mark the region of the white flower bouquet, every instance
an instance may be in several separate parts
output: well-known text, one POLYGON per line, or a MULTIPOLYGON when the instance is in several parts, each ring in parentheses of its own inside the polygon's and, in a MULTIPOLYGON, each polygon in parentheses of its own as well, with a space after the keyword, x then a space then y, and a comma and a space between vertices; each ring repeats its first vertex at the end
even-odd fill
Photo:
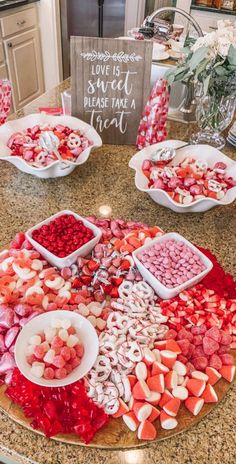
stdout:
POLYGON ((236 95, 236 20, 234 23, 228 20, 218 21, 218 26, 216 30, 207 34, 203 37, 198 38, 190 48, 186 48, 184 57, 180 63, 174 68, 166 73, 165 76, 170 86, 174 81, 182 81, 187 82, 190 80, 195 84, 195 94, 197 103, 196 114, 196 118, 201 130, 198 134, 192 136, 191 143, 208 143, 220 149, 224 147, 225 141, 220 134, 232 121, 235 109, 236 95))
POLYGON ((204 95, 209 94, 214 95, 217 101, 223 96, 230 95, 236 95, 236 21, 232 22, 228 20, 222 20, 217 23, 217 30, 207 34, 203 37, 198 38, 194 44, 189 48, 184 49, 185 55, 183 59, 175 69, 167 72, 166 77, 169 84, 175 81, 183 80, 187 80, 192 77, 196 81, 198 81, 203 84, 203 89, 204 95))

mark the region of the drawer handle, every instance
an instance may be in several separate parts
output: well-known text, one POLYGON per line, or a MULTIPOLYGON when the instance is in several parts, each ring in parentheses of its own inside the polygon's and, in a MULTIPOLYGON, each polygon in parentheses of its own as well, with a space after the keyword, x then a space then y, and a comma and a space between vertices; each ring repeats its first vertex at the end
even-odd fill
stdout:
POLYGON ((11 42, 10 42, 7 44, 9 48, 13 48, 11 47, 13 46, 11 42))
POLYGON ((20 26, 25 24, 26 22, 26 20, 20 20, 22 21, 18 21, 17 24, 18 25, 20 26))

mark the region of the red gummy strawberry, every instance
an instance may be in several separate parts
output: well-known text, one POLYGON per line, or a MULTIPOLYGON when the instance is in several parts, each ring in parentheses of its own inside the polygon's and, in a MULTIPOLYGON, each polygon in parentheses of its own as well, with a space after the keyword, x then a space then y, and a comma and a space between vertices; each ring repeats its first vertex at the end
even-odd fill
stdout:
POLYGON ((193 339, 193 334, 189 331, 188 331, 184 328, 183 328, 178 332, 177 339, 179 340, 186 339, 190 341, 191 343, 193 339))
POLYGON ((197 357, 192 360, 193 366, 194 364, 195 369, 199 370, 204 371, 208 364, 208 359, 204 356, 200 357, 197 357))
POLYGON ((205 324, 200 325, 202 326, 193 326, 191 329, 192 334, 194 335, 205 334, 205 333, 207 330, 207 328, 205 324))
POLYGON ((193 338, 193 342, 192 342, 195 346, 202 345, 203 337, 203 335, 202 335, 198 334, 200 335, 195 335, 193 338))
POLYGON ((177 332, 173 329, 170 329, 170 331, 169 329, 165 335, 165 339, 167 340, 170 339, 175 340, 177 336, 177 332))
POLYGON ((221 335, 220 330, 216 327, 214 326, 212 327, 208 330, 205 332, 205 336, 206 336, 214 340, 219 343, 221 339, 221 335))
POLYGON ((198 345, 200 346, 195 347, 195 349, 192 355, 192 357, 193 359, 197 357, 205 357, 205 353, 202 346, 198 345))
POLYGON ((193 355, 193 352, 194 354, 196 348, 194 344, 190 343, 189 345, 188 354, 187 352, 186 356, 189 361, 193 355))
POLYGON ((234 359, 232 355, 228 354, 221 354, 220 357, 221 360, 223 365, 227 365, 231 366, 234 365, 234 359))
POLYGON ((223 345, 230 345, 232 341, 232 337, 231 336, 228 332, 220 331, 221 333, 220 344, 223 345))
POLYGON ((183 363, 184 364, 186 364, 188 361, 188 359, 184 356, 181 354, 177 356, 177 360, 183 363))
POLYGON ((228 353, 230 352, 230 345, 220 345, 220 347, 218 351, 217 352, 218 355, 228 353))
POLYGON ((178 339, 178 344, 182 352, 181 354, 184 356, 187 356, 189 350, 190 342, 188 339, 178 339))
POLYGON ((203 342, 203 348, 205 355, 209 355, 209 356, 215 353, 219 348, 219 343, 212 339, 212 338, 205 336, 204 335, 203 342))
POLYGON ((215 354, 211 355, 211 356, 209 360, 209 364, 208 362, 209 367, 212 367, 216 369, 217 370, 219 370, 222 366, 222 361, 220 357, 216 354, 215 354))

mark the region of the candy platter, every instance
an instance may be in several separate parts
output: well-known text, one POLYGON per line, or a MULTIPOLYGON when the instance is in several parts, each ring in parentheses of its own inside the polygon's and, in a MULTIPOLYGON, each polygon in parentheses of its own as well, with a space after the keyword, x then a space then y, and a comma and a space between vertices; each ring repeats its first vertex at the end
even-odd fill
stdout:
MULTIPOLYGON (((86 445, 77 436, 72 434, 68 435, 64 434, 60 434, 55 437, 50 437, 54 440, 65 443, 93 448, 110 449, 123 449, 143 447, 145 445, 152 443, 138 440, 137 436, 126 427, 122 419, 111 419, 110 421, 102 430, 97 432, 92 442, 86 445)), ((207 403, 197 417, 193 416, 183 408, 179 413, 178 427, 174 430, 164 430, 159 426, 157 426, 158 434, 156 441, 161 441, 188 430, 189 428, 194 426, 212 411, 216 406, 207 403)), ((25 418, 22 409, 9 400, 4 393, 6 388, 4 385, 0 389, 0 409, 12 420, 33 432, 42 435, 42 432, 33 429, 30 425, 30 420, 25 418)), ((216 388, 217 394, 220 402, 224 398, 230 388, 230 384, 224 380, 220 380, 216 388)), ((236 355, 234 349, 234 357, 236 363, 236 355)))
MULTIPOLYGON (((5 396, 6 384, 1 387, 0 406, 11 418, 28 428, 33 420, 35 430, 40 434, 37 412, 31 404, 31 420, 26 418, 20 406, 29 386, 20 373, 14 371, 13 345, 19 331, 41 308, 41 312, 59 309, 75 311, 88 318, 99 334, 100 346, 99 358, 109 370, 108 375, 98 362, 92 369, 90 375, 86 377, 87 395, 106 411, 109 416, 116 416, 120 406, 125 407, 123 419, 110 417, 107 423, 104 416, 100 416, 102 427, 98 426, 96 434, 88 440, 84 437, 87 446, 110 448, 122 448, 142 446, 151 438, 145 435, 138 438, 137 433, 128 429, 135 419, 142 435, 145 420, 143 416, 144 410, 139 410, 137 403, 141 401, 141 407, 150 408, 157 414, 154 424, 158 434, 152 440, 160 440, 184 431, 208 414, 227 392, 233 379, 235 359, 235 350, 229 354, 229 345, 235 348, 235 337, 231 335, 235 322, 232 316, 235 309, 235 286, 231 277, 227 276, 208 250, 202 250, 213 262, 213 269, 200 284, 186 290, 171 300, 157 300, 153 290, 144 281, 133 264, 131 253, 142 245, 163 234, 161 229, 144 224, 119 220, 99 220, 91 216, 89 220, 102 230, 103 238, 87 259, 79 257, 77 263, 60 271, 49 267, 30 247, 23 234, 19 234, 10 246, 10 256, 7 250, 1 253, 1 274, 12 266, 10 273, 13 277, 9 291, 1 285, 1 318, 0 325, 5 338, 4 353, 1 360, 0 369, 3 382, 12 383, 5 396), (110 343, 115 335, 120 362, 109 355, 104 356, 103 339, 110 343), (99 385, 99 378, 95 375, 103 375, 99 388, 103 392, 100 400, 91 382, 94 377, 99 385), (33 292, 27 273, 35 270, 35 274, 30 276, 38 282, 33 292), (122 369, 122 388, 111 373, 119 373, 118 367, 122 369), (164 391, 169 390, 167 403, 163 397, 162 382, 166 383, 164 391), (181 408, 175 412, 170 409, 169 401, 181 408), (115 388, 117 392, 106 400, 105 395, 115 388), (188 402, 186 408, 183 403, 193 398, 194 409, 188 402), (132 305, 132 296, 136 292, 136 304, 132 305), (41 292, 35 290, 42 280, 41 292), (161 383, 155 391, 154 380, 161 383), (153 345, 148 349, 146 344, 152 341, 153 345), (159 407, 163 416, 158 419, 159 407), (12 281, 17 282, 17 293, 12 281), (10 323, 8 315, 15 316, 10 323), (134 329, 141 325, 142 332, 134 329), (219 278, 221 287, 216 288, 219 278), (19 282, 19 273, 24 282, 19 282), (128 342, 129 348, 122 351, 128 342), (213 381, 212 374, 218 378, 213 381), (147 397, 142 396, 145 389, 147 397), (30 269, 26 270, 26 261, 30 269), (222 329, 216 329, 218 323, 222 329), (136 404, 132 404, 132 395, 136 404), (8 311, 3 307, 9 305, 8 311), (121 339, 125 335, 127 341, 121 339)), ((79 434, 55 432, 47 418, 54 419, 44 403, 46 418, 45 429, 51 438, 69 443, 83 444, 79 434)), ((73 384, 68 394, 81 387, 73 384)), ((5 278, 5 285, 9 285, 9 278, 5 278)), ((94 413, 100 415, 98 407, 94 413)), ((89 400, 84 397, 89 408, 89 400)), ((52 395, 48 389, 47 395, 52 395)))

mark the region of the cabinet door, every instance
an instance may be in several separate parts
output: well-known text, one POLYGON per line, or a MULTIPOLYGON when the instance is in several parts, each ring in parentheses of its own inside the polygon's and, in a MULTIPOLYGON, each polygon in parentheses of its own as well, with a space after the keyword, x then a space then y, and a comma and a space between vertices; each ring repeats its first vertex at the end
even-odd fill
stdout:
POLYGON ((33 30, 19 34, 4 41, 6 55, 10 80, 13 86, 13 96, 15 109, 19 109, 43 93, 44 89, 42 64, 41 51, 38 30, 34 29, 33 30))
POLYGON ((0 79, 8 79, 8 75, 6 66, 3 64, 4 65, 0 65, 0 79))

